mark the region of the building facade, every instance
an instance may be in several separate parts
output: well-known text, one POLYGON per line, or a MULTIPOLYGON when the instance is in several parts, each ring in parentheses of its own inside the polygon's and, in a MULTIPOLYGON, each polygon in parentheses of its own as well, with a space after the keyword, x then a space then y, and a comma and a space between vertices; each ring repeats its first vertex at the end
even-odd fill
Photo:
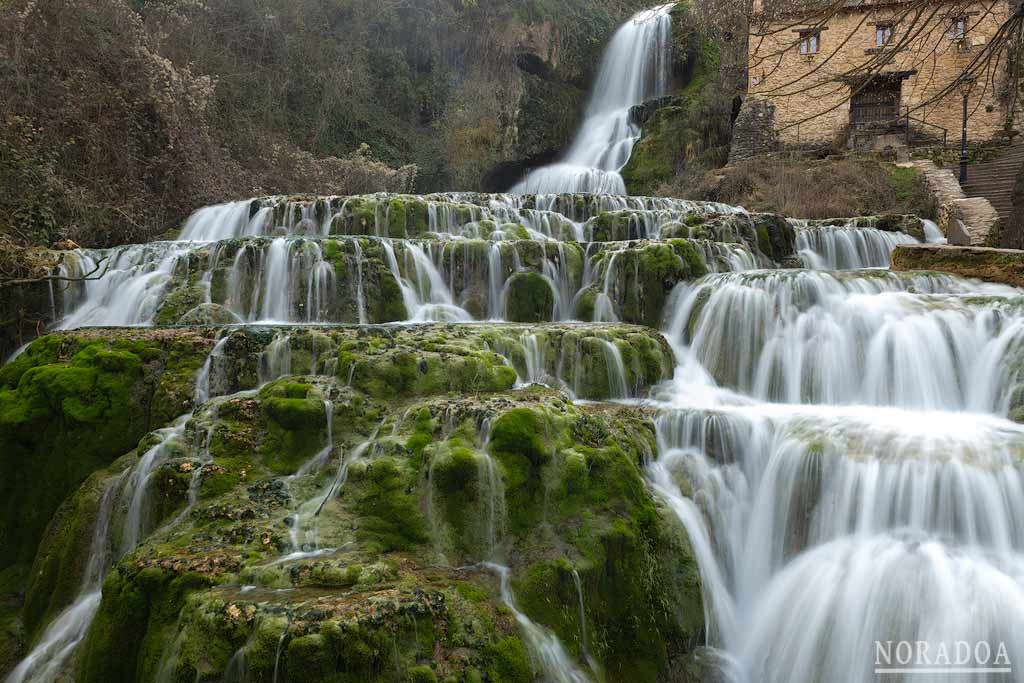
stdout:
POLYGON ((748 98, 738 123, 739 135, 756 141, 747 146, 762 147, 769 138, 773 146, 832 145, 839 147, 882 133, 910 133, 911 139, 959 142, 963 109, 963 91, 957 82, 967 80, 969 138, 975 141, 996 139, 1005 135, 1012 106, 1009 49, 1000 47, 999 32, 1010 16, 1013 0, 969 2, 934 2, 922 8, 920 3, 852 0, 824 18, 802 21, 800 16, 782 16, 768 20, 761 5, 754 6, 757 17, 748 45, 748 98))

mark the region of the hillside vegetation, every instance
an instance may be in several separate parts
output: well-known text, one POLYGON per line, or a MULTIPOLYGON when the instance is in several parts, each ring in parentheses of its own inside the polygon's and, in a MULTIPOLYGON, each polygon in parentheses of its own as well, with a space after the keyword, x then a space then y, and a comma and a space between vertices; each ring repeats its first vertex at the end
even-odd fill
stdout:
POLYGON ((571 136, 603 44, 625 15, 643 3, 632 0, 256 0, 14 0, 0 5, 4 33, 0 44, 0 170, 0 234, 15 242, 47 245, 64 237, 92 247, 149 239, 176 225, 199 204, 262 193, 352 193, 385 190, 481 189, 515 176, 522 164, 552 159, 571 136))

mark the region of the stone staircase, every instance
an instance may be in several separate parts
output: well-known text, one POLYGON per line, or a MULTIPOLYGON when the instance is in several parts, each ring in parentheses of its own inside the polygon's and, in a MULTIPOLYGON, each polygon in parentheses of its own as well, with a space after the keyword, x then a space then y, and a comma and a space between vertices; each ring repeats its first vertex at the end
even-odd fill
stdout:
POLYGON ((962 188, 967 197, 983 197, 989 201, 998 213, 1003 225, 1007 225, 1012 211, 1012 192, 1017 175, 1024 164, 1024 143, 1019 143, 1012 146, 995 159, 968 167, 968 179, 962 188))

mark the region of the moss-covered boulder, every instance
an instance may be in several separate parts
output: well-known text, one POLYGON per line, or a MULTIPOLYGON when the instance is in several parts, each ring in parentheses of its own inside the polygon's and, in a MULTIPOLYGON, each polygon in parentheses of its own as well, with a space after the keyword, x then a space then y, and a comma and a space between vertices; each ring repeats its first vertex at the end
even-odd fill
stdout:
POLYGON ((755 228, 759 251, 777 264, 793 267, 799 265, 796 253, 796 235, 795 230, 791 223, 783 217, 774 214, 756 213, 748 217, 755 228))
POLYGON ((547 279, 538 273, 517 273, 510 278, 506 287, 505 300, 506 319, 515 322, 539 322, 551 319, 554 306, 554 295, 551 285, 547 279))
POLYGON ((177 332, 136 330, 112 335, 100 330, 46 336, 32 343, 17 359, 0 369, 0 472, 0 496, 3 500, 0 522, 0 566, 31 561, 44 528, 62 500, 92 472, 101 469, 135 447, 142 435, 192 408, 195 377, 214 343, 213 335, 205 331, 177 332))
POLYGON ((198 441, 179 456, 185 461, 207 454, 199 495, 189 515, 157 532, 107 575, 100 609, 83 648, 78 677, 84 681, 178 679, 218 680, 228 673, 306 681, 465 680, 533 680, 533 660, 516 620, 502 602, 497 576, 479 561, 502 558, 510 565, 519 608, 539 625, 555 632, 573 657, 593 656, 611 680, 629 674, 643 680, 659 680, 688 656, 704 620, 696 567, 681 530, 660 513, 643 482, 641 466, 655 439, 650 417, 637 408, 577 406, 544 387, 474 398, 434 398, 409 404, 384 402, 340 386, 317 388, 334 401, 334 452, 320 466, 282 480, 275 460, 266 458, 274 405, 281 400, 308 401, 312 390, 281 381, 256 394, 248 394, 196 415, 186 431, 211 435, 208 448, 198 441), (290 557, 292 526, 303 534, 315 532, 321 553, 290 557), (223 449, 216 433, 249 434, 251 449, 223 449), (329 486, 347 452, 358 452, 337 489, 329 486), (585 588, 584 619, 581 623, 575 579, 585 588), (229 406, 237 402, 255 404, 240 410, 229 406), (352 450, 364 438, 371 446, 352 450))
MULTIPOLYGON (((594 302, 600 299, 606 299, 605 305, 611 305, 615 317, 624 322, 658 327, 661 323, 665 304, 674 287, 681 282, 700 278, 709 271, 697 241, 684 239, 673 239, 659 242, 612 243, 610 247, 596 256, 594 262, 597 274, 594 292, 590 299, 581 298, 579 302, 592 305, 594 317, 602 312, 594 302)), ((584 317, 587 312, 577 307, 577 316, 584 317)))

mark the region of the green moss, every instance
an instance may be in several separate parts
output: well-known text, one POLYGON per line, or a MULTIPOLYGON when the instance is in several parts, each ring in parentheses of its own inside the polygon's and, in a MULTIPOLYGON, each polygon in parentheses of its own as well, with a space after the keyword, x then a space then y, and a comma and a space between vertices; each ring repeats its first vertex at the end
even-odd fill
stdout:
MULTIPOLYGON (((4 501, 0 538, 1 564, 30 561, 44 526, 63 498, 91 472, 106 466, 116 458, 132 449, 149 427, 153 379, 147 361, 163 354, 159 343, 90 341, 82 344, 70 341, 62 346, 65 360, 28 367, 23 365, 5 375, 10 382, 17 376, 17 388, 0 389, 0 470, 6 474, 0 480, 0 495, 4 501)), ((54 342, 40 340, 41 349, 28 357, 33 364, 50 359, 54 342)))
POLYGON ((530 683, 535 680, 525 647, 520 638, 516 637, 509 637, 489 647, 485 653, 485 664, 483 668, 489 680, 505 683, 530 683))
POLYGON ((528 408, 516 408, 503 414, 494 422, 491 434, 490 445, 492 452, 496 454, 512 454, 524 457, 532 464, 537 465, 542 464, 548 460, 550 455, 543 438, 545 427, 543 418, 536 412, 528 408))
POLYGON ((408 683, 437 683, 438 679, 437 676, 431 668, 427 666, 417 666, 408 670, 405 681, 408 683))
POLYGON ((326 681, 334 668, 330 660, 330 656, 324 636, 320 634, 310 634, 292 640, 288 645, 288 668, 289 678, 296 680, 314 683, 318 681, 326 681))
POLYGON ((408 548, 427 539, 426 524, 417 507, 417 501, 412 489, 409 477, 395 461, 389 458, 375 458, 366 467, 359 479, 355 496, 355 507, 361 518, 361 523, 356 532, 360 541, 383 552, 391 550, 408 548))
POLYGON ((153 319, 154 325, 176 325, 186 314, 204 303, 206 293, 202 286, 183 284, 176 287, 171 287, 163 297, 160 305, 153 319))
POLYGON ((78 680, 113 683, 149 679, 173 637, 172 631, 187 596, 194 591, 209 585, 209 580, 196 574, 175 575, 156 568, 147 568, 132 577, 113 570, 104 581, 101 604, 83 645, 78 680))
POLYGON ((506 318, 511 321, 520 322, 539 322, 552 320, 554 305, 554 294, 548 281, 541 274, 534 272, 521 272, 512 276, 507 283, 506 296, 506 318))
POLYGON ((423 396, 453 392, 489 392, 505 390, 513 386, 516 378, 515 371, 507 366, 498 355, 483 352, 460 354, 415 353, 410 350, 397 349, 383 353, 362 357, 354 355, 342 356, 338 366, 338 376, 350 377, 352 387, 378 398, 392 398, 402 396, 423 396))
MULTIPOLYGON (((317 399, 266 397, 262 403, 266 418, 267 434, 260 451, 263 460, 275 473, 290 474, 325 446, 326 432, 326 415, 323 402, 317 399)), ((285 385, 285 391, 298 385, 285 385)))

